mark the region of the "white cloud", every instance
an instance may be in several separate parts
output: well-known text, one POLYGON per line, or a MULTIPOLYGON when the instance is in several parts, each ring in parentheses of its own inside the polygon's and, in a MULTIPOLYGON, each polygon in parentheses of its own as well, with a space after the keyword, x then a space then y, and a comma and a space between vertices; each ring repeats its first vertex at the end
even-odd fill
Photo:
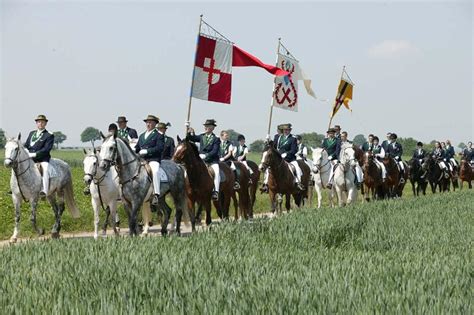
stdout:
POLYGON ((369 48, 368 53, 370 56, 380 58, 388 58, 404 56, 411 56, 420 54, 420 49, 410 42, 406 40, 385 40, 376 44, 369 48))

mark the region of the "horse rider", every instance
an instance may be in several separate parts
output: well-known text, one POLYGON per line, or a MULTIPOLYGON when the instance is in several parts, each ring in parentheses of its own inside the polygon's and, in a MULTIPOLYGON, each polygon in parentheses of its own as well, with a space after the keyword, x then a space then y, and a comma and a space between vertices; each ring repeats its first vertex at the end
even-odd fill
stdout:
POLYGON ((308 150, 306 145, 302 142, 302 138, 301 135, 296 135, 295 137, 297 141, 297 148, 296 159, 299 160, 307 161, 308 150))
POLYGON ((110 123, 112 124, 109 124, 108 128, 108 132, 111 134, 115 134, 118 135, 118 128, 116 124, 114 123, 110 123))
POLYGON ((125 116, 119 116, 117 120, 118 128, 118 132, 117 134, 120 138, 128 140, 130 142, 131 139, 138 139, 138 135, 136 130, 127 126, 128 121, 125 116))
POLYGON ((170 122, 166 123, 160 122, 157 125, 157 129, 159 133, 163 135, 165 139, 164 144, 164 146, 162 154, 162 160, 171 160, 174 153, 175 147, 175 143, 173 138, 166 135, 167 128, 171 126, 170 122))
POLYGON ((381 145, 385 152, 387 152, 388 147, 391 141, 391 139, 390 138, 392 133, 390 132, 389 131, 386 135, 386 140, 383 141, 381 145))
POLYGON ((369 134, 368 137, 368 141, 367 141, 360 147, 363 152, 367 152, 372 151, 373 147, 373 142, 374 136, 373 134, 369 134))
POLYGON ((449 176, 449 170, 446 164, 445 160, 445 156, 446 156, 441 144, 438 140, 435 143, 435 147, 431 154, 432 154, 432 156, 437 162, 440 168, 445 175, 446 178, 450 177, 449 176))
POLYGON ((237 170, 234 163, 233 164, 234 158, 234 147, 230 141, 229 140, 229 133, 226 131, 221 131, 220 136, 219 159, 220 162, 223 162, 227 164, 231 169, 234 173, 235 177, 234 188, 234 190, 239 190, 240 188, 239 178, 237 170))
MULTIPOLYGON (((363 181, 363 171, 359 163, 356 163, 355 167, 356 181, 356 185, 358 189, 360 188, 363 181)), ((341 134, 341 147, 345 144, 352 146, 352 142, 348 140, 348 133, 345 131, 344 130, 341 134)))
POLYGON ((204 125, 205 132, 199 135, 195 135, 194 129, 188 127, 188 139, 194 142, 200 142, 199 155, 202 160, 209 166, 213 169, 214 173, 214 189, 212 193, 212 200, 218 200, 220 184, 219 154, 220 142, 219 138, 213 133, 214 130, 217 125, 215 119, 207 119, 203 125, 204 125))
MULTIPOLYGON (((253 174, 253 170, 248 166, 247 160, 247 156, 249 152, 248 148, 245 143, 246 141, 245 136, 241 134, 239 134, 237 138, 239 145, 237 145, 233 151, 234 157, 236 160, 244 164, 251 176, 253 174)), ((250 182, 251 184, 251 180, 250 178, 250 182)))
POLYGON ((143 120, 146 124, 146 131, 141 134, 135 147, 135 151, 147 162, 151 169, 152 173, 152 181, 154 193, 152 200, 152 205, 158 206, 160 194, 160 179, 159 172, 165 140, 164 135, 158 132, 156 126, 159 122, 159 118, 153 115, 149 115, 143 120))
POLYGON ((376 135, 373 138, 373 145, 371 151, 375 158, 374 160, 376 164, 380 167, 382 174, 382 181, 385 182, 387 173, 385 165, 382 160, 385 158, 385 151, 381 145, 379 143, 379 139, 376 135))
MULTIPOLYGON (((269 170, 268 167, 265 171, 262 185, 260 189, 261 193, 268 193, 268 182, 269 174, 269 170)), ((283 132, 283 128, 284 124, 280 124, 278 125, 277 126, 277 133, 274 135, 273 140, 274 147, 275 147, 279 140, 280 136, 282 136, 283 132)), ((267 152, 263 152, 262 158, 262 162, 265 158, 267 152)), ((267 135, 266 141, 270 141, 270 135, 267 135)))
POLYGON ((297 141, 295 137, 291 134, 292 128, 291 122, 282 126, 283 134, 279 137, 278 142, 274 144, 276 149, 284 160, 295 168, 295 172, 292 171, 296 181, 296 185, 299 190, 305 190, 305 187, 301 184, 302 171, 296 159, 297 147, 297 141))
POLYGON ((336 166, 339 162, 338 158, 340 153, 341 145, 340 139, 335 137, 336 130, 333 128, 331 128, 327 131, 328 137, 323 140, 321 147, 325 149, 328 154, 328 158, 332 166, 330 169, 329 177, 329 181, 326 188, 332 189, 333 180, 334 174, 334 170, 336 166))
POLYGON ((37 129, 30 132, 24 146, 29 152, 29 156, 35 163, 39 163, 43 171, 42 174, 42 188, 39 194, 40 198, 44 198, 48 195, 49 183, 49 162, 51 158, 50 151, 52 150, 54 143, 54 135, 50 133, 45 129, 48 122, 48 120, 45 115, 38 115, 35 120, 37 129))
MULTIPOLYGON (((416 162, 420 166, 421 166, 426 155, 426 151, 423 148, 423 143, 421 142, 417 142, 417 147, 414 151, 412 157, 416 162)), ((425 177, 426 173, 425 171, 420 177, 422 179, 425 177)))
POLYGON ((449 162, 452 167, 452 169, 453 171, 459 167, 459 166, 456 160, 455 159, 455 150, 451 143, 450 139, 446 140, 445 153, 445 154, 448 164, 449 162))
POLYGON ((335 132, 335 136, 337 139, 341 140, 341 129, 340 125, 336 125, 334 126, 335 132))
POLYGON ((462 153, 462 158, 469 162, 471 166, 474 166, 474 150, 472 147, 472 143, 470 140, 467 145, 464 149, 462 153))
MULTIPOLYGON (((398 142, 397 141, 397 136, 395 133, 391 133, 390 138, 391 141, 387 148, 386 152, 390 158, 393 158, 396 162, 399 169, 399 172, 402 173, 405 171, 405 167, 403 162, 402 160, 403 150, 402 145, 398 142)), ((403 176, 400 176, 400 184, 402 184, 405 182, 403 176)))

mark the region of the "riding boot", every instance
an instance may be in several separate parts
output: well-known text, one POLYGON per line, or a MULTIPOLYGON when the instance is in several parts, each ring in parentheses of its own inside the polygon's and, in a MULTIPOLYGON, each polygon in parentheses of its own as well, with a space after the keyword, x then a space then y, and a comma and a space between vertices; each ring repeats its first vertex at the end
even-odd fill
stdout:
POLYGON ((159 204, 159 200, 160 196, 159 194, 154 194, 152 200, 151 205, 156 206, 159 204))
POLYGON ((264 193, 268 193, 268 184, 266 184, 264 183, 260 189, 260 190, 262 194, 264 193))

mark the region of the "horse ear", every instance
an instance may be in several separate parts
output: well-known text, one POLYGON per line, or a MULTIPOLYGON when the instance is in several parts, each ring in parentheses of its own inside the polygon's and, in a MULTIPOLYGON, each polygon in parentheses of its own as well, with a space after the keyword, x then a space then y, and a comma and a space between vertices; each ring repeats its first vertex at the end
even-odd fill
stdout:
POLYGON ((117 132, 114 132, 113 135, 113 136, 114 141, 117 137, 117 132))
POLYGON ((17 140, 20 141, 21 139, 21 131, 18 135, 17 140))
POLYGON ((93 153, 96 154, 97 152, 96 148, 94 146, 93 151, 93 153))
POLYGON ((83 148, 83 151, 86 156, 87 154, 87 152, 85 148, 83 148))
POLYGON ((106 137, 105 136, 102 132, 101 130, 100 132, 100 136, 101 136, 104 141, 106 137))
POLYGON ((177 137, 177 141, 179 145, 182 141, 182 140, 178 134, 177 137))

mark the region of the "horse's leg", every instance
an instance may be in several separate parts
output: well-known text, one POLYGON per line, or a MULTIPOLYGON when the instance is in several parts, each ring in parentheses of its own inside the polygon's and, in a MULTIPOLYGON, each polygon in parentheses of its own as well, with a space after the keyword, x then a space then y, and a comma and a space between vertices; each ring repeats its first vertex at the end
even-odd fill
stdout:
MULTIPOLYGON (((107 227, 109 223, 110 213, 111 213, 110 208, 108 205, 105 209, 105 213, 106 215, 102 228, 102 234, 105 235, 106 235, 107 229, 107 227)), ((115 220, 115 217, 112 219, 115 220)), ((99 222, 96 223, 99 224, 99 222)), ((99 209, 98 211, 100 211, 99 209)))
MULTIPOLYGON (((13 193, 12 198, 15 210, 15 225, 14 229, 13 234, 10 239, 10 242, 13 243, 17 241, 18 235, 20 230, 20 226, 21 206, 21 197, 13 193)), ((33 208, 33 203, 34 201, 35 209, 36 211, 36 206, 37 200, 33 201, 32 202, 32 206, 33 208)))
POLYGON ((182 219, 186 204, 186 198, 185 194, 180 191, 173 194, 172 193, 173 201, 176 209, 175 220, 176 218, 176 223, 175 230, 177 235, 181 237, 181 230, 180 228, 182 219))
POLYGON ((60 212, 58 205, 56 201, 56 198, 54 194, 50 194, 47 198, 53 210, 55 217, 55 224, 53 225, 52 232, 52 238, 59 238, 60 234, 59 235, 60 230, 60 226, 61 222, 60 221, 61 217, 60 212))
POLYGON ((210 200, 206 200, 205 204, 206 216, 206 225, 210 226, 212 222, 211 213, 211 202, 210 200))
POLYGON ((36 217, 37 204, 37 200, 33 200, 35 201, 32 201, 30 206, 31 210, 31 218, 30 218, 34 231, 40 236, 44 234, 44 230, 42 228, 38 228, 37 226, 36 217))
POLYGON ((117 209, 117 202, 116 198, 112 198, 114 199, 109 203, 108 207, 110 210, 113 222, 112 223, 113 230, 115 235, 118 236, 119 234, 120 229, 119 228, 119 219, 117 209))
MULTIPOLYGON (((285 206, 288 213, 290 212, 291 204, 291 194, 287 193, 286 195, 285 193, 285 206)), ((297 198, 299 198, 298 196, 297 198)))
POLYGON ((280 216, 282 213, 283 196, 283 195, 279 193, 278 195, 277 193, 277 211, 280 216))
POLYGON ((151 207, 150 209, 150 204, 149 202, 145 202, 143 205, 142 209, 143 223, 143 230, 141 234, 141 235, 145 236, 148 235, 150 225, 149 224, 152 218, 151 207))
POLYGON ((166 202, 164 198, 163 198, 161 203, 163 208, 164 216, 162 224, 161 232, 162 236, 166 236, 168 233, 167 229, 170 218, 172 211, 172 210, 166 202))
POLYGON ((275 214, 276 210, 276 194, 272 191, 270 189, 269 194, 269 195, 271 206, 271 211, 273 215, 277 214, 276 212, 275 214))
MULTIPOLYGON (((94 213, 94 239, 98 239, 99 221, 100 220, 99 215, 99 210, 100 212, 99 206, 96 201, 95 198, 92 198, 92 205, 94 213)), ((104 230, 106 230, 106 224, 104 227, 104 230)))
MULTIPOLYGON (((234 220, 236 220, 236 222, 239 218, 239 204, 241 198, 239 198, 239 202, 237 200, 237 196, 235 190, 232 194, 232 200, 234 208, 234 220)), ((243 213, 240 214, 243 218, 244 217, 243 213)), ((242 212, 242 208, 240 208, 241 213, 242 212)))
POLYGON ((321 208, 322 202, 322 185, 319 185, 321 184, 315 182, 314 187, 315 190, 317 195, 317 205, 318 209, 321 208))

